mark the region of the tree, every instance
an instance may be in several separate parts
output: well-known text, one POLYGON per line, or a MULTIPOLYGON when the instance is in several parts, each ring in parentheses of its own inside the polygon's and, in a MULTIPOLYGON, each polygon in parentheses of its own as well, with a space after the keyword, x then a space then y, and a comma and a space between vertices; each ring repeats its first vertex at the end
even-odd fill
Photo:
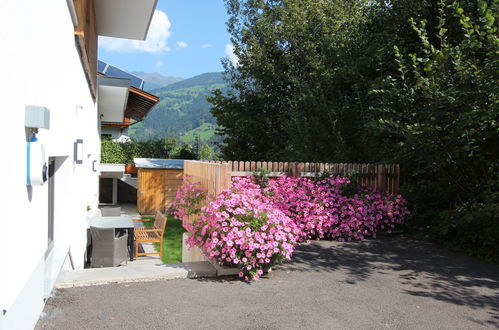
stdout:
POLYGON ((200 147, 199 152, 199 154, 198 159, 203 160, 209 160, 213 159, 214 154, 214 150, 208 144, 204 144, 200 147))
MULTIPOLYGON (((244 1, 225 0, 230 17, 228 27, 239 63, 237 67, 228 61, 224 62, 226 78, 231 88, 228 92, 216 91, 209 101, 213 104, 212 113, 222 127, 218 132, 225 138, 221 149, 225 158, 244 160, 254 159, 316 161, 372 161, 379 157, 375 147, 379 143, 365 127, 372 119, 368 101, 368 93, 372 83, 381 79, 385 74, 396 70, 392 55, 393 43, 402 39, 397 34, 408 33, 407 20, 413 13, 427 13, 432 10, 425 0, 416 2, 405 0, 393 1, 389 7, 386 1, 318 0, 244 1)), ((408 47, 413 40, 408 40, 408 47)))
POLYGON ((499 139, 498 76, 497 0, 458 1, 436 0, 385 0, 365 1, 343 0, 225 0, 230 17, 228 27, 239 63, 235 66, 225 60, 225 77, 230 82, 228 92, 216 91, 209 101, 213 104, 212 112, 221 127, 219 133, 224 139, 221 150, 226 159, 239 160, 325 161, 332 162, 393 162, 401 164, 403 171, 402 190, 412 203, 414 218, 412 226, 426 228, 424 232, 445 241, 458 242, 483 255, 485 250, 497 255, 497 247, 491 248, 499 235, 498 152, 499 139))
POLYGON ((493 1, 478 1, 463 8, 457 1, 449 4, 441 0, 438 9, 438 20, 434 28, 425 20, 411 20, 411 25, 420 42, 420 51, 412 53, 404 52, 395 46, 395 56, 399 74, 385 77, 383 88, 371 91, 373 96, 379 103, 376 108, 378 128, 398 137, 395 152, 404 162, 410 194, 420 223, 430 224, 441 240, 456 242, 476 251, 479 243, 481 254, 491 257, 499 254, 497 243, 499 236, 499 163, 499 88, 497 83, 499 79, 499 40, 497 36, 497 3, 493 1))
POLYGON ((188 160, 197 159, 196 155, 193 150, 192 146, 190 144, 186 144, 182 146, 179 153, 175 158, 188 160))

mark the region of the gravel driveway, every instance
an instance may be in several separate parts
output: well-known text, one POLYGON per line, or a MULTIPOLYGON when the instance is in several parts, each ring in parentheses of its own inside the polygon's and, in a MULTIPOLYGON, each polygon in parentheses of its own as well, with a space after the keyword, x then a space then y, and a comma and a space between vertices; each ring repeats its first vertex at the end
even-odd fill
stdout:
POLYGON ((499 267, 439 248, 431 244, 402 237, 382 237, 375 240, 345 243, 322 241, 299 247, 291 263, 275 267, 269 275, 255 282, 246 283, 234 278, 214 279, 186 279, 136 283, 117 283, 108 285, 57 290, 48 302, 36 328, 43 329, 312 329, 499 329, 499 267))

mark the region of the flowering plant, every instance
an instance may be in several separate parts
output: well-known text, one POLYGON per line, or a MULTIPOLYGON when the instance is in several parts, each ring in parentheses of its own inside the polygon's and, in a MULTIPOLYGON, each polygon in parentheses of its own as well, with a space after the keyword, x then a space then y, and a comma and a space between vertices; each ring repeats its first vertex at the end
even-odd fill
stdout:
MULTIPOLYGON (((268 186, 262 190, 262 194, 265 199, 292 219, 300 230, 298 241, 306 241, 313 239, 331 238, 341 241, 347 241, 363 239, 370 236, 375 237, 378 230, 386 230, 391 231, 397 224, 402 224, 405 216, 409 213, 405 205, 405 201, 400 195, 396 196, 381 192, 371 187, 358 187, 359 192, 350 196, 343 191, 351 181, 347 178, 331 176, 315 182, 307 178, 301 178, 281 177, 270 181, 268 186)), ((232 184, 240 189, 244 188, 252 184, 250 179, 238 179, 232 184)))
POLYGON ((382 192, 372 187, 366 187, 360 188, 360 195, 367 205, 374 209, 376 216, 376 230, 386 230, 389 234, 398 225, 403 224, 406 216, 410 214, 410 213, 407 207, 407 201, 400 195, 395 195, 390 193, 382 192))
POLYGON ((206 191, 199 182, 191 182, 191 176, 184 176, 182 184, 179 188, 176 193, 176 198, 172 204, 173 214, 178 220, 186 221, 189 216, 194 214, 198 214, 200 210, 200 203, 205 200, 207 195, 206 191))
POLYGON ((259 278, 270 264, 290 259, 295 244, 312 239, 331 238, 340 241, 360 240, 369 237, 375 237, 379 230, 390 231, 402 222, 409 212, 402 197, 378 191, 374 188, 358 186, 355 193, 345 193, 344 189, 350 182, 349 178, 329 176, 316 181, 305 178, 282 177, 270 180, 265 186, 249 178, 233 178, 231 189, 222 192, 205 207, 199 208, 199 201, 206 197, 199 184, 185 180, 183 186, 178 190, 175 215, 180 218, 190 214, 199 213, 199 218, 185 225, 191 235, 187 240, 187 245, 200 247, 209 258, 222 264, 241 267, 239 275, 247 280, 259 278))
POLYGON ((187 245, 200 247, 210 259, 225 265, 235 266, 241 269, 239 276, 248 279, 257 280, 270 265, 281 262, 285 259, 290 259, 299 230, 291 219, 282 212, 266 202, 259 187, 255 185, 248 185, 244 187, 235 187, 230 190, 226 190, 220 193, 215 200, 201 210, 199 219, 188 225, 188 230, 191 235, 187 240, 187 245))

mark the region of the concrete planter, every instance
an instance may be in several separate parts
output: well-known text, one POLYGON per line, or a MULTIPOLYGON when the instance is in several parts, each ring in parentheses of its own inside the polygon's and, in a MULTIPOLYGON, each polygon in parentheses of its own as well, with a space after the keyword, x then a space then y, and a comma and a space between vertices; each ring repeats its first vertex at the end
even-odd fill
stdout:
MULTIPOLYGON (((209 258, 204 255, 203 251, 196 247, 192 248, 188 247, 185 242, 189 234, 184 232, 183 237, 182 262, 186 262, 207 261, 215 268, 216 272, 216 276, 222 276, 237 275, 242 270, 238 267, 223 266, 213 260, 209 260, 209 258)), ((267 265, 263 270, 265 274, 271 272, 271 265, 267 265)))
POLYGON ((200 249, 196 247, 191 248, 186 244, 186 240, 189 235, 188 233, 183 233, 182 240, 182 262, 189 262, 206 261, 208 260, 200 249))
POLYGON ((236 275, 241 271, 241 269, 237 267, 233 267, 223 266, 216 262, 211 260, 208 260, 215 269, 218 277, 219 276, 236 275))

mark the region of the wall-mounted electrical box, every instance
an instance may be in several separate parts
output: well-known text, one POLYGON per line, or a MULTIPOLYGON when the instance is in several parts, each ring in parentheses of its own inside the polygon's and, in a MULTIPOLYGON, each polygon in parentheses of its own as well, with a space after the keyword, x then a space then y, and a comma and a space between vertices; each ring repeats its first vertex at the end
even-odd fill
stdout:
POLYGON ((44 184, 48 177, 48 171, 47 162, 45 156, 45 149, 43 144, 36 142, 27 142, 27 158, 26 156, 27 164, 26 180, 28 186, 40 186, 44 184))
POLYGON ((30 128, 39 128, 50 129, 50 111, 46 107, 34 105, 25 105, 25 127, 30 128))

